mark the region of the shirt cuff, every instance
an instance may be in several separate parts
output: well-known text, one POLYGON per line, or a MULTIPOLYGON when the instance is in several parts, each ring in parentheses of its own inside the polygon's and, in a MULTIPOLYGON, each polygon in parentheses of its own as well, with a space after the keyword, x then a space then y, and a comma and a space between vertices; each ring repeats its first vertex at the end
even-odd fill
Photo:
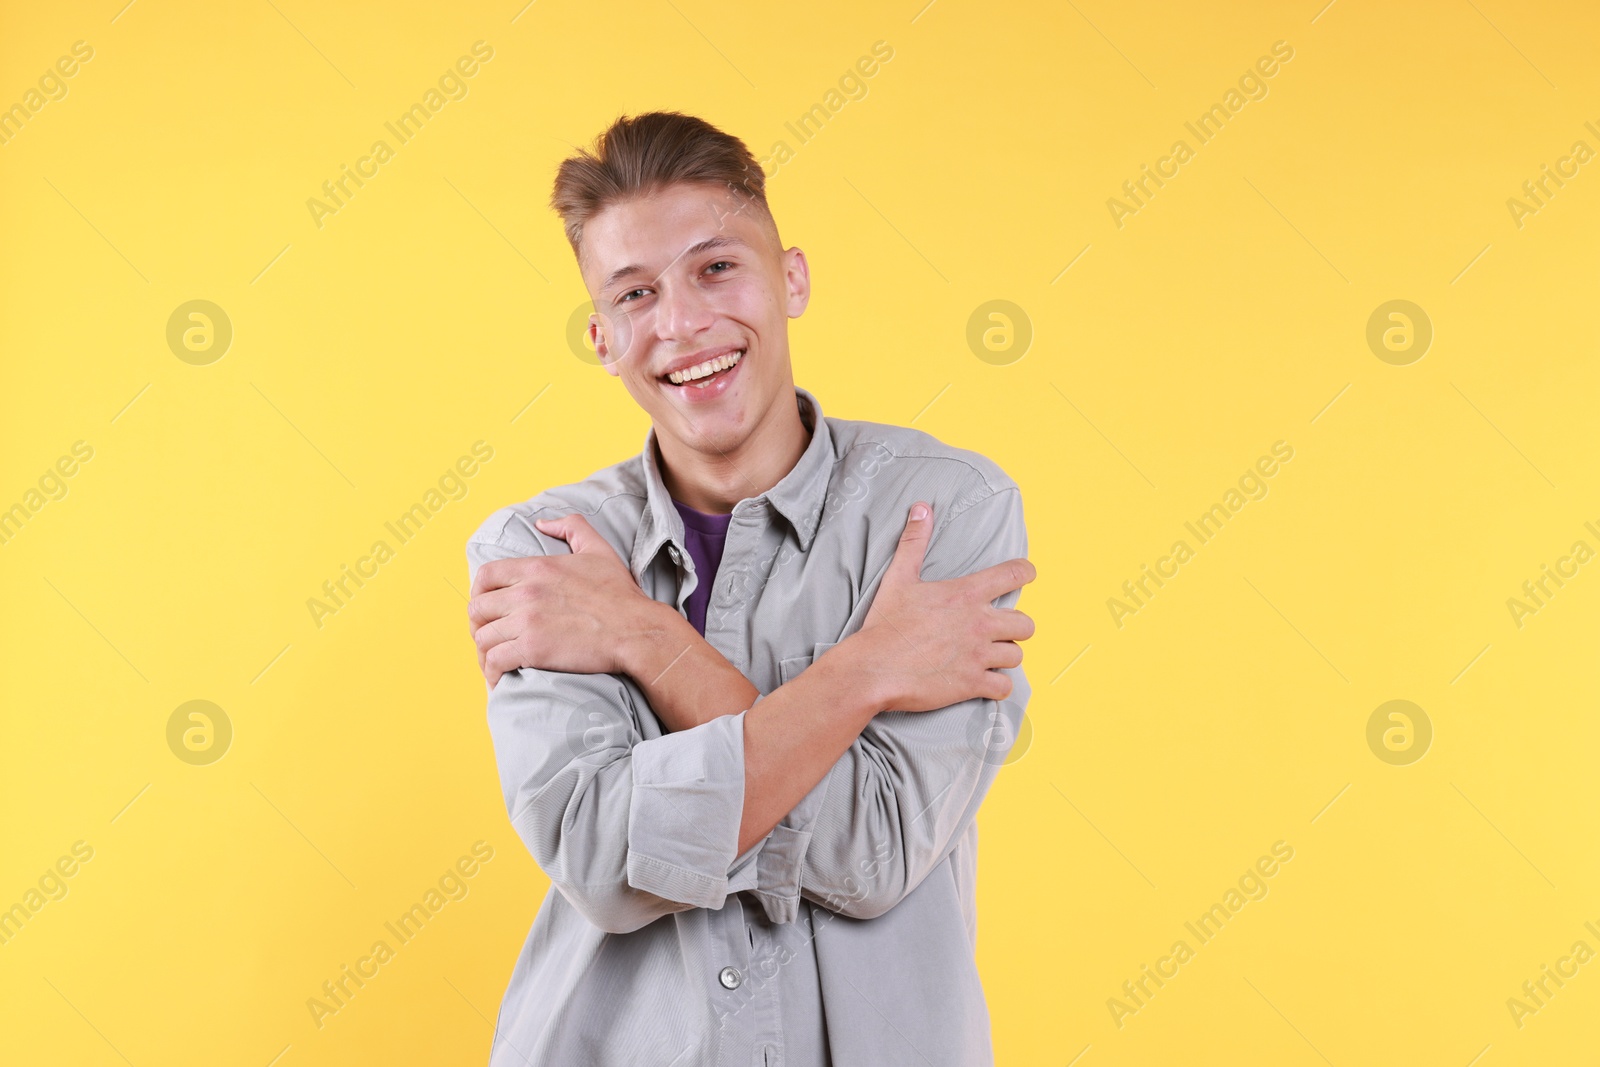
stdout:
POLYGON ((832 775, 822 777, 817 784, 766 837, 753 848, 755 860, 737 871, 729 884, 729 891, 748 890, 762 906, 769 920, 774 923, 794 922, 797 918, 800 897, 802 869, 813 834, 812 827, 823 804, 832 775))
POLYGON ((720 716, 693 728, 641 742, 631 748, 632 791, 629 799, 627 881, 633 888, 697 907, 721 909, 729 890, 728 872, 735 860, 744 796, 744 713, 720 716))

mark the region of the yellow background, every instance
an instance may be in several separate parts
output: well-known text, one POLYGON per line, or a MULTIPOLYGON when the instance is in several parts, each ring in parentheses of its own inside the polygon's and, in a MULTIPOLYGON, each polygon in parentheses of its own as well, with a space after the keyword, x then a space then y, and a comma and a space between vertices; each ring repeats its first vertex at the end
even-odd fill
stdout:
POLYGON ((715 4, 710 2, 370 4, 7 4, 0 44, 0 105, 18 100, 79 39, 95 54, 0 152, 1 507, 10 507, 79 439, 95 454, 0 552, 3 616, 0 907, 16 902, 79 839, 95 854, 0 952, 0 1059, 17 1064, 482 1064, 509 969, 547 885, 506 822, 465 617, 465 539, 489 511, 637 452, 647 426, 618 383, 574 355, 563 331, 585 294, 547 198, 554 165, 620 113, 672 107, 705 116, 767 156, 780 138, 796 150, 769 185, 784 239, 809 253, 815 299, 791 332, 797 376, 835 416, 909 424, 994 457, 1023 486, 1038 582, 1028 589, 1031 747, 1003 771, 981 815, 980 960, 1001 1065, 1586 1063, 1600 1034, 1600 963, 1589 963, 1519 1029, 1505 1003, 1600 923, 1594 758, 1600 564, 1590 562, 1519 629, 1505 602, 1599 523, 1595 298, 1600 161, 1518 226, 1505 202, 1600 124, 1599 17, 1580 3, 1105 4, 715 4), (496 850, 469 887, 319 1031, 304 1003, 481 839, 496 850), (304 604, 481 439, 495 458, 335 616, 318 629, 304 604), (1106 604, 1279 439, 1296 451, 1254 500, 1119 629, 1106 604), (1295 858, 1120 1029, 1106 1005, 1280 839, 1295 858), (321 229, 305 206, 480 39, 494 58, 321 229), (233 322, 232 348, 207 367, 180 362, 164 340, 168 316, 192 298, 216 302, 233 322), (168 716, 194 698, 223 707, 235 736, 219 763, 187 766, 166 745, 168 716), (1390 366, 1364 340, 1372 310, 1396 298, 1425 308, 1435 339, 1420 362, 1390 366), (1394 767, 1367 748, 1367 718, 1392 698, 1423 707, 1435 734, 1421 761, 1394 767), (967 347, 967 317, 993 298, 1021 306, 1035 334, 1022 359, 993 366, 967 347), (1281 39, 1295 57, 1205 146, 1184 130, 1281 39), (785 130, 881 39, 895 54, 807 145, 785 130), (1106 202, 1183 137, 1196 156, 1119 229, 1106 202))

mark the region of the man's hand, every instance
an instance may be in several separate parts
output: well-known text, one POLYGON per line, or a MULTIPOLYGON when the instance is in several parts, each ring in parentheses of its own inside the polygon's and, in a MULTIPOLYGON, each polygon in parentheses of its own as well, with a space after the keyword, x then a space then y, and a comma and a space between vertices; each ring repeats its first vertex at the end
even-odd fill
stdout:
POLYGON ((468 612, 470 630, 478 650, 480 666, 491 690, 505 672, 525 667, 581 674, 622 673, 622 650, 656 626, 659 605, 644 594, 619 556, 582 516, 574 514, 534 523, 541 532, 569 543, 571 555, 513 558, 487 562, 477 571, 468 612))
POLYGON ((1014 559, 959 578, 924 583, 919 577, 933 526, 931 508, 919 502, 912 506, 905 530, 876 593, 861 630, 839 646, 855 641, 856 663, 884 711, 932 711, 972 698, 999 700, 1011 695, 1012 681, 997 668, 1017 667, 1023 659, 1019 642, 1034 635, 1034 622, 1020 610, 993 608, 992 601, 1034 580, 1037 571, 1027 559, 1014 559))

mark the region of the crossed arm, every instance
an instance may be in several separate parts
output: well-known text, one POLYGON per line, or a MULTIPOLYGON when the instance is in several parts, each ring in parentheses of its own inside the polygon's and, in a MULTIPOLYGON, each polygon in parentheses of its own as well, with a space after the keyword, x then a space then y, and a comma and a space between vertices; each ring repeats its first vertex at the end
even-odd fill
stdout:
POLYGON ((984 711, 1007 722, 1014 737, 1028 693, 1017 643, 1032 634, 1032 620, 1009 607, 1021 585, 1032 580, 1017 491, 1009 488, 951 517, 965 536, 941 539, 943 544, 981 546, 965 553, 930 546, 934 516, 911 519, 860 630, 834 645, 796 678, 764 697, 673 609, 645 597, 608 544, 577 515, 537 524, 541 533, 565 542, 571 554, 532 556, 508 545, 469 545, 475 571, 470 619, 490 693, 490 716, 512 819, 551 879, 593 922, 632 929, 662 914, 692 906, 720 907, 727 892, 752 888, 776 918, 791 918, 798 894, 845 914, 868 918, 899 902, 945 854, 972 818, 997 768, 984 747, 984 711), (549 706, 578 708, 585 744, 552 746, 549 706), (643 739, 634 725, 635 694, 669 730, 664 737, 643 739), (922 568, 960 577, 923 582, 922 568))

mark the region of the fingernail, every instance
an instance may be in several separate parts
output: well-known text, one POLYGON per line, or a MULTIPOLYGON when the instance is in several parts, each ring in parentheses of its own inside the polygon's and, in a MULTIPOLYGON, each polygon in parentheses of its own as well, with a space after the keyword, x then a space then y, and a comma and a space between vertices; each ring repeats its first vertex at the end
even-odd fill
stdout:
POLYGON ((929 509, 924 503, 918 503, 913 505, 910 514, 911 521, 921 521, 927 518, 929 514, 929 509))

